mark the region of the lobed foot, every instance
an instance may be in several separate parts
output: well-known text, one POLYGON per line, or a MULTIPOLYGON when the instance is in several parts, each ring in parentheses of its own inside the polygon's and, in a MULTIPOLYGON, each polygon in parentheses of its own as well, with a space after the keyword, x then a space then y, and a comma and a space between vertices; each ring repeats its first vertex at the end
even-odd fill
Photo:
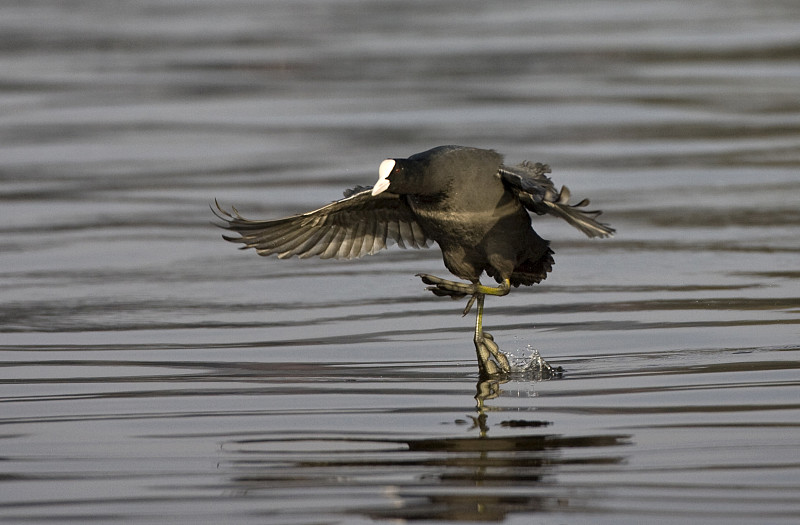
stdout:
POLYGON ((472 283, 466 283, 453 281, 426 274, 417 274, 425 284, 430 285, 427 289, 438 296, 448 296, 454 299, 459 299, 469 295, 473 295, 477 293, 477 285, 472 283))
POLYGON ((499 347, 494 341, 493 337, 487 332, 482 332, 482 337, 476 337, 474 341, 479 363, 479 369, 482 374, 495 375, 511 372, 511 368, 507 356, 500 351, 499 347))
POLYGON ((466 283, 449 280, 427 274, 416 274, 426 284, 431 285, 427 289, 438 296, 449 296, 457 299, 470 295, 474 296, 479 295, 484 295, 503 296, 508 294, 511 286, 509 279, 504 279, 502 283, 497 287, 487 286, 478 283, 466 283))

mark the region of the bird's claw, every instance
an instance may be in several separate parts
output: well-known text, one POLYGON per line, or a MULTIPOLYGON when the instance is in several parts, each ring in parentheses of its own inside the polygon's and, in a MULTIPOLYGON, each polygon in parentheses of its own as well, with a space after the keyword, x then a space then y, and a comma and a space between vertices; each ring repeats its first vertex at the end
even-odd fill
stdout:
POLYGON ((478 285, 471 283, 470 284, 448 280, 427 274, 417 274, 425 284, 431 285, 426 288, 438 297, 448 296, 454 299, 460 299, 469 295, 470 297, 461 315, 465 316, 469 313, 476 300, 480 294, 478 291, 478 285))
POLYGON ((493 337, 487 332, 482 332, 480 337, 476 337, 474 342, 479 362, 479 367, 482 374, 495 375, 507 373, 511 372, 511 367, 507 357, 504 353, 500 351, 499 347, 494 341, 493 337))
POLYGON ((473 294, 468 301, 463 311, 462 316, 466 316, 470 311, 474 303, 478 296, 478 294, 473 294))
POLYGON ((459 299, 469 295, 474 295, 477 291, 477 285, 470 283, 465 283, 453 281, 427 274, 417 274, 425 284, 430 285, 426 289, 438 296, 448 296, 454 299, 459 299))

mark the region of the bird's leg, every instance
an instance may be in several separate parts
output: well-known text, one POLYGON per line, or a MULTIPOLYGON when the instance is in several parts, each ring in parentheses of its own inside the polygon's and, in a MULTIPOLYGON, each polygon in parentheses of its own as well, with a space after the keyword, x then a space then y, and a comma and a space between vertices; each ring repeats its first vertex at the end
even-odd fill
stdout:
MULTIPOLYGON (((500 375, 511 372, 511 368, 507 356, 500 351, 491 334, 483 331, 482 324, 484 301, 486 295, 502 296, 508 294, 510 290, 510 280, 506 279, 497 287, 486 286, 479 283, 465 283, 447 280, 427 274, 417 274, 425 284, 431 285, 427 289, 438 296, 449 296, 456 299, 471 295, 462 315, 467 315, 474 303, 478 304, 474 336, 474 342, 478 359, 479 371, 482 378, 500 375)), ((562 371, 561 367, 551 367, 542 357, 537 357, 536 366, 542 378, 561 377, 562 371)))
POLYGON ((431 285, 427 289, 438 296, 449 296, 454 299, 459 299, 469 295, 471 296, 463 312, 464 316, 468 314, 479 295, 484 295, 503 296, 508 294, 510 290, 510 280, 506 279, 497 287, 486 286, 478 282, 469 284, 455 281, 448 280, 427 274, 417 274, 425 284, 431 285))
POLYGON ((482 322, 485 295, 503 296, 508 294, 510 289, 510 280, 506 279, 497 287, 486 286, 479 283, 465 283, 447 280, 427 274, 418 274, 424 283, 430 285, 427 289, 438 296, 449 296, 455 299, 471 296, 462 315, 468 314, 473 304, 477 302, 477 311, 474 340, 481 375, 495 375, 510 371, 510 366, 507 357, 502 353, 490 334, 483 331, 482 322))
MULTIPOLYGON (((427 274, 417 274, 425 284, 431 285, 427 289, 438 296, 449 296, 455 299, 459 299, 468 295, 475 296, 479 294, 498 296, 503 296, 508 294, 510 289, 510 280, 506 279, 497 287, 486 286, 479 283, 466 283, 448 280, 427 274)), ((476 299, 472 298, 469 303, 470 308, 476 299)), ((470 310, 466 309, 465 315, 470 310)))
POLYGON ((478 359, 479 371, 482 376, 487 375, 494 375, 498 373, 497 365, 491 359, 491 355, 487 342, 494 344, 492 336, 483 332, 482 327, 482 315, 485 296, 481 295, 475 296, 475 294, 470 302, 469 306, 477 296, 478 308, 478 313, 476 319, 474 338, 475 347, 478 359))
POLYGON ((473 296, 477 302, 477 311, 474 338, 474 342, 479 364, 479 368, 481 375, 496 375, 503 372, 505 373, 510 372, 511 368, 507 358, 499 349, 498 345, 494 342, 493 337, 482 329, 482 322, 485 294, 477 294, 473 296))

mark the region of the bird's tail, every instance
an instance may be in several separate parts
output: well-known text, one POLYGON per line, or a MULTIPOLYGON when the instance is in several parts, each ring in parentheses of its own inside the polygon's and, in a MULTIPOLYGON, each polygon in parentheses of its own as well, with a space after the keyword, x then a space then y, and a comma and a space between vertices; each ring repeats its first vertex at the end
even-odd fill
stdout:
POLYGON ((606 224, 600 222, 595 219, 602 213, 600 210, 582 210, 590 203, 589 199, 584 199, 578 203, 573 205, 569 204, 570 190, 564 185, 557 196, 550 194, 545 197, 542 202, 548 209, 548 213, 560 217, 589 237, 610 237, 615 233, 615 229, 606 224))
POLYGON ((554 252, 547 246, 544 251, 539 257, 532 257, 518 264, 510 277, 512 286, 529 285, 535 284, 545 279, 551 270, 554 263, 553 256, 554 252))

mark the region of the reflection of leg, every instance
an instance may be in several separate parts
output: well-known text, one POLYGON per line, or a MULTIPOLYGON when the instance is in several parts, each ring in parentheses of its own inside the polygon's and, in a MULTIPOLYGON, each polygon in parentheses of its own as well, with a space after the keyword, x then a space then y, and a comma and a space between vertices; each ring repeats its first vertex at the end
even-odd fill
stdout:
POLYGON ((474 342, 479 364, 479 369, 482 375, 488 374, 493 375, 510 371, 510 366, 507 357, 502 353, 490 334, 483 331, 482 326, 482 317, 483 313, 485 296, 482 294, 476 294, 477 308, 476 322, 474 336, 474 342))
POLYGON ((478 409, 479 413, 483 413, 485 401, 494 399, 500 396, 501 390, 500 385, 505 383, 509 380, 501 378, 493 378, 485 379, 481 378, 476 385, 476 393, 475 398, 477 402, 476 408, 478 409))

